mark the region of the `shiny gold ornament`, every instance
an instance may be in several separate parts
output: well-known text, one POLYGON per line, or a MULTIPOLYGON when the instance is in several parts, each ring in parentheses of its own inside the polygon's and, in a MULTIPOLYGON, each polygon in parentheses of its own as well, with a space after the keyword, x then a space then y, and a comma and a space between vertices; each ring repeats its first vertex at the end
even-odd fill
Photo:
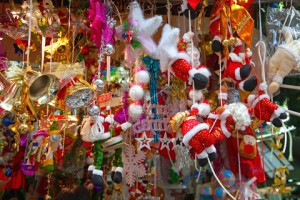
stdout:
POLYGON ((229 47, 230 41, 226 39, 222 41, 222 45, 227 47, 228 45, 229 47))
POLYGON ((180 112, 178 113, 174 116, 172 118, 170 122, 171 127, 172 131, 173 132, 177 132, 180 128, 180 127, 184 121, 185 121, 189 114, 186 110, 185 112, 180 112))
POLYGON ((24 134, 28 133, 30 131, 30 127, 26 124, 22 124, 24 123, 20 124, 20 126, 18 128, 18 132, 23 135, 24 134))
POLYGON ((212 41, 208 41, 210 42, 205 42, 203 46, 203 47, 205 51, 206 55, 210 55, 210 54, 214 53, 212 49, 212 41))
POLYGON ((238 40, 234 37, 232 37, 229 39, 229 43, 232 45, 234 45, 237 41, 238 40))
POLYGON ((20 112, 25 109, 24 108, 22 101, 18 100, 14 102, 13 105, 13 110, 17 112, 20 112))
POLYGON ((20 115, 19 116, 20 121, 22 121, 24 123, 28 122, 30 119, 29 115, 27 113, 23 113, 20 115))
POLYGON ((40 105, 46 104, 50 102, 55 98, 60 86, 59 84, 59 80, 55 75, 51 74, 45 74, 36 78, 32 83, 29 88, 29 95, 30 99, 36 102, 40 105))

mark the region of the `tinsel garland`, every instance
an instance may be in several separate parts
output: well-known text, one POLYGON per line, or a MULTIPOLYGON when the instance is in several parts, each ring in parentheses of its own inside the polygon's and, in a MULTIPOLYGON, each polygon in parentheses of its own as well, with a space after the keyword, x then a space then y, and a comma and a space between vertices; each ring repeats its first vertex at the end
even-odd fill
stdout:
MULTIPOLYGON (((150 80, 149 84, 150 92, 150 100, 151 104, 158 104, 158 97, 157 93, 158 89, 157 78, 158 80, 158 74, 160 71, 159 60, 154 59, 148 56, 146 56, 142 58, 143 63, 147 66, 147 69, 150 75, 150 80)), ((158 142, 159 135, 159 131, 156 131, 154 137, 154 142, 158 142)), ((154 119, 158 119, 159 117, 155 108, 154 109, 153 107, 152 112, 154 115, 154 119)))

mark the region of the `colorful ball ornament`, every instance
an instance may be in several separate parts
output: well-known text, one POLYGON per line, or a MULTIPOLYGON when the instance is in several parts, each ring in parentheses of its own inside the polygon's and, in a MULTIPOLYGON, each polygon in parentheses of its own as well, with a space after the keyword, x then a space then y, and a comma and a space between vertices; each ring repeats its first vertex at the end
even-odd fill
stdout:
POLYGON ((226 195, 226 192, 222 189, 224 188, 218 187, 217 187, 214 192, 214 199, 225 199, 226 195))
POLYGON ((226 188, 228 188, 232 187, 235 183, 236 179, 234 173, 233 175, 232 171, 225 169, 221 171, 220 171, 218 175, 218 177, 222 183, 226 188))
POLYGON ((149 83, 149 78, 150 80, 149 73, 145 70, 141 70, 139 71, 135 74, 135 78, 138 84, 145 84, 149 83))
POLYGON ((135 85, 131 87, 129 91, 129 95, 132 99, 137 101, 142 99, 144 95, 144 91, 142 87, 138 85, 135 85))

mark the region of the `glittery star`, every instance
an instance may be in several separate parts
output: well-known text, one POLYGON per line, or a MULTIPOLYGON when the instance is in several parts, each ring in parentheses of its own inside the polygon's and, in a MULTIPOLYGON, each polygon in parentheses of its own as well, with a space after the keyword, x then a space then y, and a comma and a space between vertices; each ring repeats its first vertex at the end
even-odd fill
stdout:
POLYGON ((150 150, 151 150, 150 143, 151 142, 155 139, 153 138, 147 138, 147 136, 145 132, 143 132, 143 134, 141 138, 135 138, 139 143, 138 151, 139 150, 140 150, 145 147, 150 150))
POLYGON ((183 137, 181 136, 180 136, 176 137, 176 138, 173 142, 173 150, 177 148, 181 148, 185 147, 184 143, 182 141, 183 137))
POLYGON ((165 148, 169 151, 170 151, 169 144, 171 141, 168 139, 167 134, 166 135, 165 133, 163 138, 159 138, 160 142, 161 142, 161 146, 160 150, 163 150, 165 148))

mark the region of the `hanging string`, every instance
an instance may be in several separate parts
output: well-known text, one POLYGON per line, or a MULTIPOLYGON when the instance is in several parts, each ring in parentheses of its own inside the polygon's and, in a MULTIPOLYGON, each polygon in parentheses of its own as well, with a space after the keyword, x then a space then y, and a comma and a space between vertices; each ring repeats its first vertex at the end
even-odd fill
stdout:
POLYGON ((222 188, 227 194, 231 199, 236 200, 236 198, 227 190, 219 179, 215 172, 213 168, 210 160, 209 157, 207 157, 208 163, 215 178, 219 184, 222 188))
POLYGON ((286 151, 287 143, 287 129, 284 123, 281 124, 283 124, 284 132, 284 140, 283 153, 287 152, 286 151))
MULTIPOLYGON (((44 62, 45 50, 46 42, 46 38, 43 34, 42 36, 42 47, 41 51, 42 49, 41 54, 42 54, 41 57, 42 55, 41 62, 41 67, 40 68, 42 73, 44 70, 44 66, 43 68, 44 62)), ((51 52, 52 54, 52 51, 51 52)))
POLYGON ((237 156, 238 154, 238 164, 239 178, 239 185, 241 186, 242 175, 241 174, 241 164, 240 155, 240 151, 239 147, 240 149, 239 142, 239 131, 238 130, 236 131, 237 137, 237 145, 238 149, 237 154, 238 152, 237 156))
POLYGON ((289 142, 290 140, 289 147, 289 155, 288 159, 291 163, 293 160, 293 149, 292 151, 293 147, 293 142, 292 135, 290 131, 288 131, 289 137, 289 142))
POLYGON ((28 32, 28 40, 27 55, 27 69, 30 69, 30 54, 31 38, 31 34, 32 22, 33 6, 32 0, 30 0, 30 3, 29 8, 30 6, 29 20, 28 27, 29 25, 28 32))

